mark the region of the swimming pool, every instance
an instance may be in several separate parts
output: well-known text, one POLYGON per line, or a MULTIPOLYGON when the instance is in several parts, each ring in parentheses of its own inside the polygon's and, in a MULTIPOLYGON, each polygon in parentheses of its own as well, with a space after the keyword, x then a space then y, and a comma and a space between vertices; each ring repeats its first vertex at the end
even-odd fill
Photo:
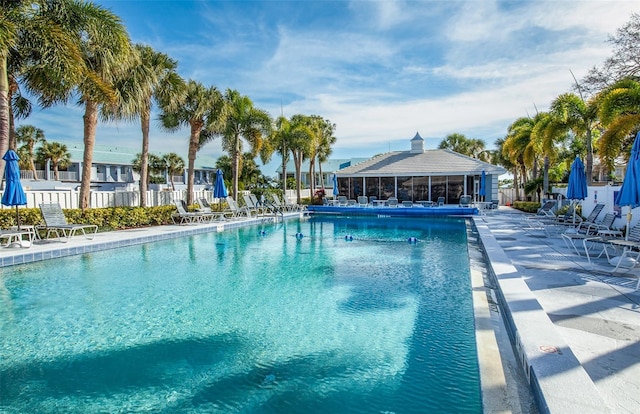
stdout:
POLYGON ((465 221, 458 219, 321 218, 250 227, 5 268, 0 281, 0 409, 9 412, 166 412, 365 413, 482 412, 470 290, 465 221))

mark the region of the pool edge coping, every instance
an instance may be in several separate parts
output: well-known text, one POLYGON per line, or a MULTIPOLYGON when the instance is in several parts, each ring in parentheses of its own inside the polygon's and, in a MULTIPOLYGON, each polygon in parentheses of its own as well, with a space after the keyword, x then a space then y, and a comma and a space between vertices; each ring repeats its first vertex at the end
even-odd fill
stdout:
POLYGON ((488 227, 481 217, 474 217, 474 222, 487 264, 489 275, 496 283, 495 291, 499 308, 513 348, 522 369, 527 377, 540 413, 550 413, 603 414, 611 411, 599 393, 593 381, 547 315, 512 262, 501 247, 488 227), (544 346, 550 346, 558 352, 543 352, 544 346))

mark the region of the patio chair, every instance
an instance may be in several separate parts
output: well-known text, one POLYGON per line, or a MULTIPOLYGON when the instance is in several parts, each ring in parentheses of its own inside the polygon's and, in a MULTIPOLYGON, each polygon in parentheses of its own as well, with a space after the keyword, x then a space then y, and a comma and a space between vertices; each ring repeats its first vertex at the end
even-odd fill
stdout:
POLYGON ((577 228, 578 233, 592 234, 596 234, 602 230, 612 230, 613 223, 617 217, 615 213, 611 212, 606 214, 600 222, 589 222, 586 220, 580 223, 580 224, 577 228))
POLYGON ((413 206, 413 202, 411 201, 402 201, 401 206, 402 204, 402 207, 408 208, 412 208, 413 206))
POLYGON ((398 206, 398 199, 395 197, 389 197, 387 201, 387 206, 390 207, 394 208, 398 206))
POLYGON ((358 196, 357 198, 358 206, 363 207, 367 207, 369 203, 368 197, 366 196, 358 196))
POLYGON ((265 211, 265 209, 258 204, 256 204, 257 200, 258 199, 253 199, 250 194, 244 194, 243 197, 244 202, 246 207, 248 208, 250 212, 255 212, 256 216, 264 215, 265 211))
POLYGON ((603 209, 605 205, 605 204, 601 203, 597 203, 599 204, 596 204, 591 212, 587 217, 587 218, 582 221, 581 224, 586 223, 585 225, 594 224, 597 222, 597 219, 600 213, 603 209))
POLYGON ((285 206, 286 206, 292 211, 305 211, 306 209, 306 205, 299 204, 295 203, 293 203, 286 197, 285 196, 284 202, 285 206))
POLYGON ((541 216, 552 218, 556 219, 556 216, 553 210, 556 206, 556 202, 554 201, 547 201, 537 210, 536 215, 541 216))
POLYGON ((59 203, 44 203, 39 205, 44 223, 45 224, 37 227, 46 230, 45 238, 49 238, 54 232, 57 238, 64 242, 68 241, 75 235, 77 231, 82 231, 81 232, 85 238, 90 240, 94 238, 98 229, 98 225, 84 224, 78 224, 68 223, 61 207, 59 203))
POLYGON ((274 205, 282 211, 291 211, 291 208, 283 203, 280 198, 277 194, 271 194, 271 197, 274 205))
POLYGON ((246 206, 240 207, 236 202, 230 195, 226 199, 228 205, 230 210, 232 213, 232 217, 238 218, 244 215, 245 216, 250 218, 251 216, 251 212, 246 206))
POLYGON ((441 196, 437 198, 437 206, 444 206, 445 202, 445 197, 441 196))
POLYGON ((338 202, 338 206, 345 207, 348 205, 348 200, 346 196, 338 196, 337 198, 338 202))
POLYGON ((467 195, 464 195, 460 197, 459 204, 460 207, 469 207, 471 203, 472 199, 471 196, 467 195))
POLYGON ((210 219, 213 220, 217 219, 224 220, 232 215, 231 211, 224 211, 216 212, 212 210, 210 205, 205 198, 198 198, 197 202, 199 206, 197 212, 202 213, 206 215, 210 215, 210 219))
POLYGON ((205 221, 204 220, 204 213, 192 212, 188 212, 185 207, 183 200, 174 200, 174 204, 176 207, 177 211, 172 214, 171 217, 174 224, 180 224, 178 225, 187 224, 191 224, 205 221))

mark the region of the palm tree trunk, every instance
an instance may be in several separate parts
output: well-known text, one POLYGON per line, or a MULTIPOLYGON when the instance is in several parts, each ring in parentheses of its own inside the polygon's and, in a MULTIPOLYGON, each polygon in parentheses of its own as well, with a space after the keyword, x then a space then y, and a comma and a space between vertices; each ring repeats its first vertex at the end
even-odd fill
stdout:
MULTIPOLYGON (((191 123, 191 131, 189 144, 188 157, 187 191, 187 205, 193 204, 193 194, 194 180, 195 170, 194 172, 195 164, 195 160, 197 153, 199 145, 199 137, 203 126, 202 123, 191 123)), ((171 177, 172 184, 173 186, 173 180, 171 177)))
POLYGON ((586 132, 586 150, 587 150, 585 166, 585 172, 587 180, 587 185, 593 185, 593 157, 592 138, 592 134, 590 125, 589 125, 586 132))
POLYGON ((30 167, 33 174, 34 180, 36 181, 38 180, 37 175, 37 171, 35 166, 34 157, 34 143, 32 140, 29 145, 29 149, 30 163, 30 167))
POLYGON ((54 178, 57 182, 59 180, 58 165, 56 161, 55 163, 53 163, 54 178))
POLYGON ((297 204, 301 204, 301 166, 302 154, 298 154, 294 151, 293 153, 295 169, 296 178, 296 182, 297 188, 296 186, 297 194, 297 204))
POLYGON ((233 186, 232 190, 233 194, 233 198, 237 201, 238 199, 238 195, 239 177, 240 173, 239 169, 240 143, 240 137, 236 134, 234 138, 235 140, 233 157, 232 158, 232 164, 233 186))
POLYGON ((544 157, 543 178, 543 193, 548 195, 549 191, 549 166, 550 162, 548 156, 544 157))
POLYGON ((325 189, 325 185, 324 178, 322 170, 321 161, 318 161, 319 172, 319 176, 321 183, 321 187, 324 192, 325 189))
POLYGON ((140 207, 146 207, 147 201, 146 197, 147 195, 149 170, 148 165, 149 139, 149 133, 150 115, 148 110, 143 110, 140 115, 141 119, 142 143, 141 157, 140 180, 139 184, 140 194, 140 207))
POLYGON ((2 180, 4 172, 4 166, 5 162, 2 158, 8 149, 9 141, 9 131, 10 127, 9 120, 8 80, 7 62, 6 55, 0 55, 0 187, 2 187, 2 180))
POLYGON ((90 207, 90 191, 92 164, 93 151, 95 143, 95 136, 98 119, 98 103, 88 99, 87 98, 85 106, 85 113, 83 117, 84 127, 84 143, 83 164, 80 191, 80 206, 82 210, 84 210, 90 207))

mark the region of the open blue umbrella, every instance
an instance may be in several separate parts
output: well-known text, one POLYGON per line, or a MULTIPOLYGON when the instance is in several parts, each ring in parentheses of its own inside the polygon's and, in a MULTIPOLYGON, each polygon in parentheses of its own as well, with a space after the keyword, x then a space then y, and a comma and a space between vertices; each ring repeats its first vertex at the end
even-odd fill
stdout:
POLYGON ((615 200, 615 204, 621 206, 628 206, 629 210, 627 214, 627 228, 626 237, 628 238, 630 224, 632 216, 631 211, 634 208, 640 205, 640 131, 636 136, 636 137, 631 150, 623 183, 621 188, 615 200))
POLYGON ((484 169, 481 174, 479 193, 478 191, 479 196, 484 197, 486 196, 486 174, 484 169))
POLYGON ((339 194, 338 183, 337 175, 335 174, 333 174, 333 194, 334 198, 339 194))
POLYGON ((18 211, 18 206, 27 204, 26 195, 21 184, 20 177, 20 170, 18 164, 19 156, 12 150, 8 150, 3 157, 6 163, 5 166, 5 178, 6 182, 4 192, 2 196, 1 203, 6 206, 16 206, 16 218, 18 229, 20 229, 20 219, 18 211))
MULTIPOLYGON (((587 196, 587 187, 585 169, 584 165, 581 160, 577 155, 571 166, 567 191, 567 198, 574 201, 579 200, 584 200, 587 196)), ((575 225, 575 206, 574 204, 573 222, 575 225)))
POLYGON ((223 177, 223 173, 221 169, 217 169, 216 173, 216 177, 214 185, 213 197, 220 199, 219 203, 221 207, 222 199, 227 197, 228 193, 225 185, 223 177))

